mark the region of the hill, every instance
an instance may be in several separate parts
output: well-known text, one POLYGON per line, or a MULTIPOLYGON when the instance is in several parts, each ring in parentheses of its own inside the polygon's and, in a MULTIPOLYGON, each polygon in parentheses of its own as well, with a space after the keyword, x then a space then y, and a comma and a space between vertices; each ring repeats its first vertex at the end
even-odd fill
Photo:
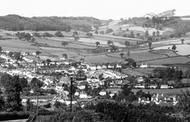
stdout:
POLYGON ((100 31, 104 31, 106 33, 118 36, 131 37, 143 38, 147 30, 149 34, 149 35, 153 35, 153 33, 155 34, 158 30, 159 32, 159 33, 164 39, 170 37, 177 37, 186 36, 187 33, 190 32, 190 17, 188 16, 175 16, 177 17, 172 17, 167 19, 159 18, 155 18, 153 19, 145 17, 135 17, 127 19, 115 20, 114 20, 110 22, 106 25, 100 27, 100 31))
POLYGON ((8 15, 6 16, 0 16, 0 29, 4 29, 14 31, 28 30, 41 31, 59 30, 66 31, 70 31, 70 29, 79 30, 87 32, 91 30, 92 27, 98 27, 101 25, 101 21, 95 18, 91 17, 55 17, 57 16, 51 17, 31 17, 33 18, 24 17, 17 15, 8 15))

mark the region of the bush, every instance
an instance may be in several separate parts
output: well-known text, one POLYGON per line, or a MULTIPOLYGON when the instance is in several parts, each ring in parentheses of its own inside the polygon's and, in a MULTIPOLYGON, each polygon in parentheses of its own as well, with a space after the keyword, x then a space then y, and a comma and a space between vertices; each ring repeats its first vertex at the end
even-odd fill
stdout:
POLYGON ((43 37, 52 37, 55 36, 47 32, 45 32, 44 34, 43 32, 43 37))
POLYGON ((10 120, 21 119, 27 119, 29 117, 29 113, 19 112, 12 112, 10 113, 0 113, 0 121, 10 120))
POLYGON ((56 113, 57 112, 51 111, 49 111, 45 109, 39 109, 38 114, 39 115, 55 115, 56 113))
POLYGON ((107 28, 106 33, 110 33, 113 32, 113 29, 108 29, 107 28))
POLYGON ((55 34, 55 36, 60 37, 64 37, 64 36, 61 31, 57 31, 55 34))

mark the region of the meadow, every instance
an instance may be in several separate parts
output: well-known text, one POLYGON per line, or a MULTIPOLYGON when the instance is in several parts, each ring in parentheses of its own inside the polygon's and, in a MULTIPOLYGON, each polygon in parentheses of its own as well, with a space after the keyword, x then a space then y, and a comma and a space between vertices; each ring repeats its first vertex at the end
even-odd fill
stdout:
MULTIPOLYGON (((171 45, 174 42, 179 43, 179 41, 171 40, 171 42, 168 40, 153 43, 153 47, 154 47, 152 51, 149 51, 147 44, 144 44, 143 47, 141 46, 138 48, 134 48, 130 49, 130 56, 127 56, 127 52, 123 51, 124 52, 107 53, 109 52, 95 53, 90 52, 87 50, 91 50, 96 49, 96 41, 99 41, 101 46, 104 47, 108 47, 107 43, 107 39, 111 38, 111 36, 109 37, 105 35, 105 38, 103 35, 99 36, 103 39, 89 38, 85 37, 84 33, 80 32, 82 36, 79 41, 75 41, 73 37, 71 37, 71 32, 65 33, 67 32, 62 32, 67 36, 63 37, 46 37, 36 38, 35 43, 40 45, 34 45, 34 43, 20 40, 14 36, 14 32, 10 31, 4 31, 0 30, 0 35, 5 36, 9 33, 13 36, 9 36, 10 39, 4 40, 0 40, 0 46, 5 50, 16 51, 20 51, 35 52, 38 50, 42 52, 41 56, 42 55, 48 56, 49 55, 55 55, 61 57, 62 57, 62 54, 66 53, 70 59, 71 58, 72 58, 76 60, 81 60, 79 59, 84 58, 86 62, 95 64, 100 63, 105 63, 120 62, 125 60, 123 59, 126 58, 133 58, 137 63, 142 64, 140 63, 157 64, 185 64, 190 62, 190 58, 186 55, 181 55, 177 53, 170 50, 163 48, 165 49, 163 49, 159 47, 171 45), (68 42, 68 45, 62 45, 62 41, 68 42), (124 53, 124 58, 123 58, 121 58, 120 53, 124 53)), ((115 38, 113 40, 114 44, 118 44, 118 47, 125 47, 123 38, 119 40, 114 37, 115 38)), ((47 32, 53 34, 56 32, 54 31, 49 31, 47 32)), ((46 31, 42 31, 38 33, 43 33, 46 31)), ((186 43, 190 42, 187 39, 186 43)))

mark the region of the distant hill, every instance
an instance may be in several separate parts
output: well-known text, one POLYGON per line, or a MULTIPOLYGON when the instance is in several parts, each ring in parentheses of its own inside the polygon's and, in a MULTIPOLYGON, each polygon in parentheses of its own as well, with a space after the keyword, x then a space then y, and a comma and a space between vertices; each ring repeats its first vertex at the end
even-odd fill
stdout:
POLYGON ((107 25, 101 26, 99 32, 104 31, 104 33, 109 34, 115 35, 116 36, 131 37, 142 38, 143 40, 146 31, 148 31, 149 35, 154 35, 152 34, 158 31, 159 31, 159 34, 162 35, 163 40, 164 39, 170 37, 178 37, 187 36, 187 32, 188 34, 190 31, 190 16, 176 16, 166 19, 162 19, 162 21, 159 17, 157 20, 155 18, 154 21, 150 18, 144 17, 135 17, 127 19, 116 20, 110 21, 107 25))
POLYGON ((9 15, 5 16, 0 16, 0 29, 4 29, 14 31, 26 30, 43 31, 48 31, 57 30, 68 31, 71 29, 73 29, 87 32, 90 31, 92 26, 95 27, 95 28, 100 26, 101 24, 101 20, 91 17, 55 17, 57 16, 49 17, 31 17, 33 18, 24 17, 17 15, 9 15))

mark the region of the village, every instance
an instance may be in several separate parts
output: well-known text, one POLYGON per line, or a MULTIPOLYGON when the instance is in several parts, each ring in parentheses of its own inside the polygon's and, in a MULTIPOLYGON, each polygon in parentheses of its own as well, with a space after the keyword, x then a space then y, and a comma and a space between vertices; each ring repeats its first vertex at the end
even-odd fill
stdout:
MULTIPOLYGON (((140 89, 171 89, 175 88, 171 85, 165 84, 160 84, 159 86, 155 83, 146 83, 147 78, 144 76, 136 76, 134 77, 124 73, 120 72, 122 68, 127 66, 128 69, 134 68, 129 64, 114 64, 90 65, 83 61, 75 61, 71 59, 65 58, 55 58, 40 56, 38 51, 33 53, 23 52, 18 52, 2 51, 0 56, 2 61, 1 66, 1 73, 7 73, 13 76, 17 75, 22 78, 25 78, 30 83, 33 78, 37 78, 39 80, 43 82, 42 90, 48 90, 53 91, 39 96, 37 101, 35 94, 31 96, 22 95, 22 104, 26 105, 28 98, 35 106, 39 101, 41 105, 48 104, 55 104, 56 101, 69 105, 70 103, 70 94, 69 88, 71 85, 71 78, 74 78, 75 91, 73 95, 74 99, 71 104, 77 104, 78 101, 82 101, 86 102, 92 100, 98 96, 105 98, 112 98, 121 91, 121 87, 126 84, 132 86, 132 89, 137 90, 139 89, 142 92, 140 89), (134 81, 133 82, 129 81, 130 77, 133 77, 134 81)), ((138 96, 137 102, 140 104, 148 104, 153 103, 163 105, 173 105, 175 106, 178 102, 178 96, 174 94, 169 95, 161 93, 150 93, 148 92, 143 95, 138 96)), ((138 68, 146 68, 149 66, 141 64, 138 68)), ((29 94, 34 92, 32 91, 28 91, 29 94)), ((138 94, 139 90, 135 92, 138 94)))

